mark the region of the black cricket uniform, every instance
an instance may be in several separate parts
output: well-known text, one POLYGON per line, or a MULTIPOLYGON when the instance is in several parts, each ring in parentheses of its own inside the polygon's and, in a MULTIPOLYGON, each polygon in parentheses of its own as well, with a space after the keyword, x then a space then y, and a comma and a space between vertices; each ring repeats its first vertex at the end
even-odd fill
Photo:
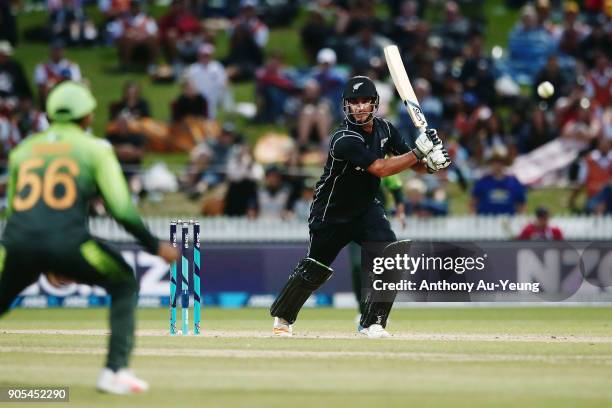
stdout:
POLYGON ((359 243, 384 241, 393 242, 396 238, 387 219, 381 202, 377 197, 381 179, 366 170, 375 160, 384 158, 387 154, 400 155, 411 151, 409 144, 389 122, 381 118, 374 118, 372 133, 363 132, 360 126, 356 126, 346 122, 331 135, 329 153, 323 174, 316 186, 309 220, 310 234, 310 243, 308 257, 329 266, 343 247, 352 241, 359 243))

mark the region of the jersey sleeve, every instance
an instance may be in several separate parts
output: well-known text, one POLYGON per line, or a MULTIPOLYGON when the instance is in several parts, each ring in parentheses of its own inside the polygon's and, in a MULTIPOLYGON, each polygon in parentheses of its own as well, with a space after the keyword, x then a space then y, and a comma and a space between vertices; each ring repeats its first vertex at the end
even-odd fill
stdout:
POLYGON ((375 154, 366 148, 363 139, 355 134, 340 134, 332 143, 330 151, 333 158, 340 160, 347 161, 363 169, 367 169, 377 158, 375 154))
POLYGON ((132 202, 127 183, 124 177, 117 159, 109 144, 101 142, 99 147, 96 149, 95 172, 95 181, 110 214, 150 252, 155 254, 157 252, 159 243, 158 239, 152 235, 146 227, 132 202))
POLYGON ((385 121, 389 129, 389 135, 390 139, 389 149, 393 154, 398 155, 406 154, 412 150, 408 142, 398 131, 392 124, 387 121, 385 121))

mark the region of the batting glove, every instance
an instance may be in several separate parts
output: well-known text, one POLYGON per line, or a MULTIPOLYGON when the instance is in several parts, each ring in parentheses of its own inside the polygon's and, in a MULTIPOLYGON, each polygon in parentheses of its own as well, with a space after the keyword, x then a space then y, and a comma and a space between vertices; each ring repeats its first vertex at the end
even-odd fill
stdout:
POLYGON ((429 136, 425 133, 420 133, 415 142, 416 148, 412 150, 415 155, 419 161, 426 157, 432 150, 434 146, 434 144, 429 136))
POLYGON ((425 133, 429 138, 432 142, 434 146, 437 145, 441 145, 442 143, 441 139, 438 137, 436 129, 427 129, 425 132, 425 133))
POLYGON ((447 151, 443 148, 441 144, 437 144, 427 156, 426 159, 427 168, 429 173, 434 173, 447 167, 451 164, 451 160, 449 155, 447 151))

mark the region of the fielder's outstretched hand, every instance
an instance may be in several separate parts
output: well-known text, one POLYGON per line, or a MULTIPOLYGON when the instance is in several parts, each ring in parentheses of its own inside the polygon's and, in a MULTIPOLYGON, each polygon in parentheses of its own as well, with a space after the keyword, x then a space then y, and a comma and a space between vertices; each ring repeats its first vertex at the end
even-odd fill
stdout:
POLYGON ((179 250, 166 242, 160 242, 157 255, 164 259, 168 263, 170 263, 178 260, 180 256, 179 250))

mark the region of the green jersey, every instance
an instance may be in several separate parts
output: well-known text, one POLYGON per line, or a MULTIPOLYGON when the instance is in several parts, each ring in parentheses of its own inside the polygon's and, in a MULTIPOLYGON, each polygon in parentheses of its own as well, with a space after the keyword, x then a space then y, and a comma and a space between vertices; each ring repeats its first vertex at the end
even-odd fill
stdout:
POLYGON ((11 152, 9 159, 9 176, 8 195, 9 217, 3 238, 6 244, 38 243, 46 242, 50 245, 79 243, 89 239, 88 224, 89 201, 94 197, 101 195, 110 214, 131 233, 135 236, 148 251, 156 253, 159 241, 147 230, 131 200, 131 196, 119 164, 110 144, 85 132, 77 125, 70 123, 54 123, 48 130, 27 138, 11 152))

